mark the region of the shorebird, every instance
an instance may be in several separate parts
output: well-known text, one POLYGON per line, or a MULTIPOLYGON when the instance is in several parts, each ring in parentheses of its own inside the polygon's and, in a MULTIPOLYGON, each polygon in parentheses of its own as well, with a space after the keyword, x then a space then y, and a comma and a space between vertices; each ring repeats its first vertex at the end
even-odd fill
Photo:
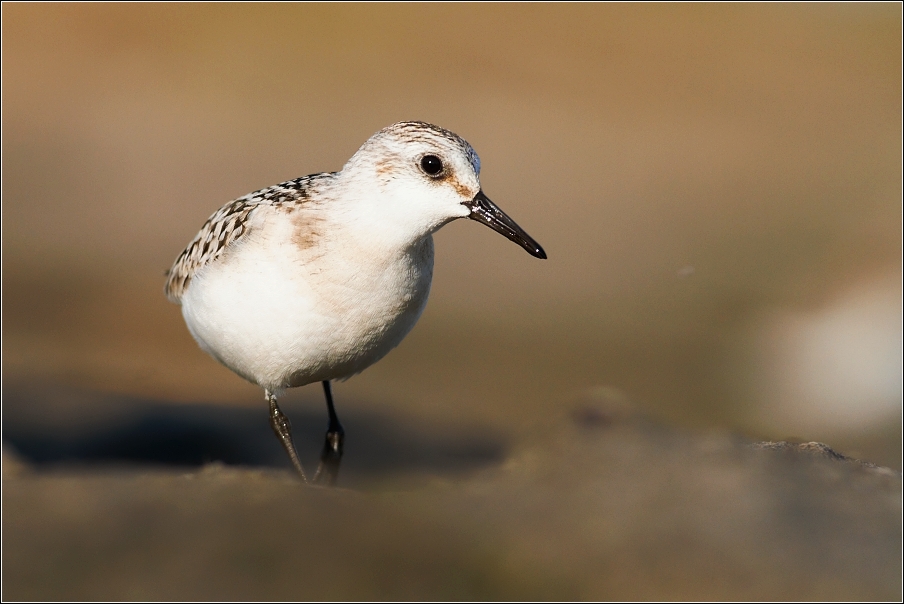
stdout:
POLYGON ((458 135, 429 123, 410 121, 393 124, 370 137, 340 171, 305 176, 253 192, 224 205, 210 217, 168 271, 165 292, 170 301, 180 304, 187 327, 202 349, 237 374, 264 389, 272 427, 298 473, 307 480, 292 439, 290 423, 277 404, 277 398, 287 389, 322 381, 330 420, 316 481, 323 471, 333 483, 342 454, 344 434, 332 400, 330 380, 344 380, 372 365, 400 343, 414 325, 425 307, 431 285, 434 254, 433 233, 452 220, 467 217, 482 223, 515 242, 536 258, 546 259, 543 248, 484 194, 479 182, 480 160, 473 148, 458 135))

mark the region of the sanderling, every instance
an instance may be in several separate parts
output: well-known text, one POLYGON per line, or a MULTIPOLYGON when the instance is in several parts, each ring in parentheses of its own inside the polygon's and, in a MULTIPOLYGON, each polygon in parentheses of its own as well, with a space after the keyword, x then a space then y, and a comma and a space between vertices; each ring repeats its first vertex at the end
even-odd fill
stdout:
POLYGON ((547 258, 541 246, 483 194, 479 183, 480 159, 471 146, 456 134, 424 122, 410 121, 390 125, 367 140, 340 171, 307 176, 262 189, 224 205, 211 216, 168 271, 165 292, 170 301, 181 304, 186 325, 200 347, 229 369, 264 389, 273 428, 298 473, 305 478, 291 435, 289 420, 280 410, 276 399, 285 389, 322 381, 330 418, 320 469, 334 482, 342 452, 344 434, 332 401, 330 381, 345 379, 364 370, 396 347, 415 324, 425 306, 432 279, 434 251, 432 233, 452 220, 467 217, 489 226, 539 258, 547 258))

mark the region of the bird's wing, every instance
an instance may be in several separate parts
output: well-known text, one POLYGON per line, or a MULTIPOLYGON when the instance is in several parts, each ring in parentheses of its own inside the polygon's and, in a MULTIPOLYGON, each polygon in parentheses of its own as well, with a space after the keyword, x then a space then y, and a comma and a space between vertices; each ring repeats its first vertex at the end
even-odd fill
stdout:
POLYGON ((178 257, 166 274, 165 294, 170 301, 179 303, 192 278, 203 267, 217 260, 229 246, 236 242, 249 232, 250 219, 255 212, 264 207, 277 208, 299 205, 310 199, 312 186, 318 181, 333 175, 326 173, 303 177, 282 183, 251 193, 224 205, 209 218, 195 237, 178 257))

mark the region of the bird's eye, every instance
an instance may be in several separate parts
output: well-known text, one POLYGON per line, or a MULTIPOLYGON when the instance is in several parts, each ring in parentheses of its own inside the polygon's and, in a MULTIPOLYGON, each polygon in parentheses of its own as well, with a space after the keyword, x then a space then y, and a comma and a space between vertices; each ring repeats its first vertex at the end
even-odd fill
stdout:
POLYGON ((443 161, 438 157, 434 155, 426 155, 420 159, 420 167, 428 176, 438 176, 444 169, 443 161))

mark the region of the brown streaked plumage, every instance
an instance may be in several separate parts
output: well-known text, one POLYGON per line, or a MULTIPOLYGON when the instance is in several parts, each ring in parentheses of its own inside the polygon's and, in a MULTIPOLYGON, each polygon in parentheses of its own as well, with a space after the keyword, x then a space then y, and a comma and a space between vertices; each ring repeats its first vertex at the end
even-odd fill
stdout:
MULTIPOLYGON (((178 257, 166 274, 165 294, 170 301, 179 303, 193 276, 201 269, 221 256, 228 248, 248 232, 248 224, 254 212, 263 206, 291 211, 297 206, 309 200, 311 196, 311 189, 318 180, 331 177, 332 172, 302 177, 253 192, 228 203, 215 212, 205 223, 198 233, 178 257)), ((299 244, 309 248, 313 243, 314 233, 299 229, 299 244)))

